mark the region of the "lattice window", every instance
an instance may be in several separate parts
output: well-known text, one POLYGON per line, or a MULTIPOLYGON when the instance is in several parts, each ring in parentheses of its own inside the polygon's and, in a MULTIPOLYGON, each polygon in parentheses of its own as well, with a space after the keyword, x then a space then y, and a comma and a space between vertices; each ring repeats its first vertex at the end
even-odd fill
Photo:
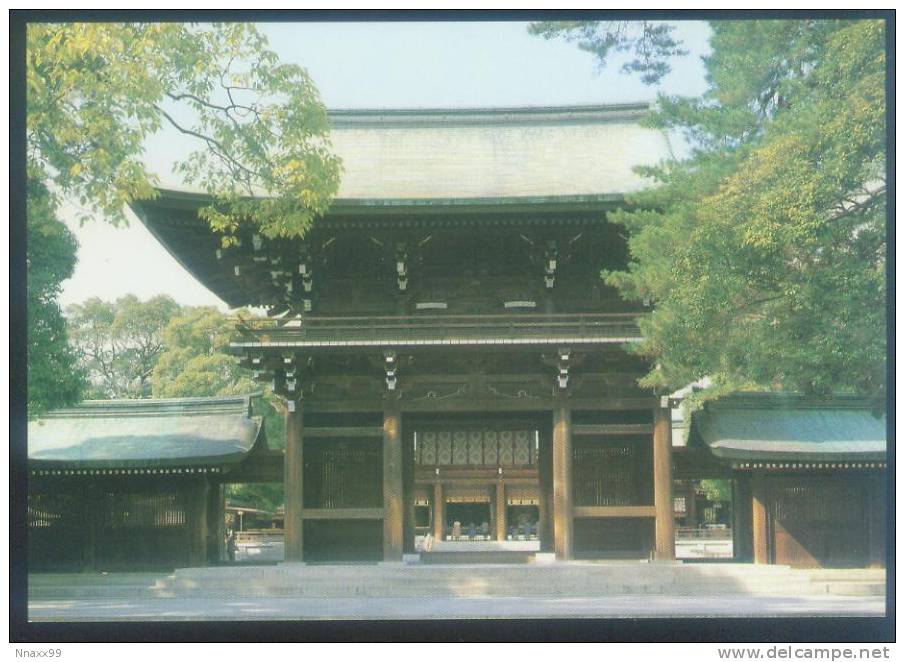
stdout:
POLYGON ((828 482, 821 485, 809 484, 787 485, 778 486, 775 490, 772 501, 772 515, 781 521, 835 522, 850 522, 858 519, 862 513, 861 495, 857 487, 849 488, 843 485, 828 482))
POLYGON ((29 528, 49 528, 70 525, 83 514, 81 505, 75 495, 63 493, 43 493, 33 492, 28 495, 27 506, 27 522, 29 528))

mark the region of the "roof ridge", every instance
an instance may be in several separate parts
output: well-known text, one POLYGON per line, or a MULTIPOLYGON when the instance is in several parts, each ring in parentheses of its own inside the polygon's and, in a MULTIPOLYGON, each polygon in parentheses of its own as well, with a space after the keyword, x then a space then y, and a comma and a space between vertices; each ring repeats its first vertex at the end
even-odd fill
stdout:
POLYGON ((52 410, 39 416, 38 420, 55 418, 116 416, 128 412, 134 415, 154 416, 172 414, 175 409, 182 415, 205 414, 220 412, 225 410, 243 412, 250 415, 251 400, 262 395, 261 391, 247 394, 223 396, 203 396, 179 398, 149 398, 94 400, 86 400, 71 406, 52 410))
POLYGON ((531 104, 488 106, 401 106, 339 107, 327 109, 328 114, 384 113, 428 114, 439 113, 481 113, 522 112, 536 113, 540 112, 585 111, 598 111, 636 109, 650 109, 654 102, 638 101, 611 103, 582 103, 547 105, 543 104, 531 104))
POLYGON ((837 394, 824 398, 799 392, 780 391, 776 392, 753 391, 751 392, 739 392, 726 395, 707 404, 714 407, 737 406, 764 407, 774 404, 783 403, 793 404, 798 408, 816 408, 833 409, 844 408, 873 409, 871 399, 854 394, 837 394))

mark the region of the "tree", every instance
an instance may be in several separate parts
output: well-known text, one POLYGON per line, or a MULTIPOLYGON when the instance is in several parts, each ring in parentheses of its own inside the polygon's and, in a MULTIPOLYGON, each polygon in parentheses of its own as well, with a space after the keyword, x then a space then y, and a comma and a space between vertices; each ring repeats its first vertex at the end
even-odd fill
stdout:
POLYGON ((646 340, 634 349, 657 365, 642 383, 657 388, 675 388, 709 376, 712 386, 699 394, 698 400, 741 388, 779 387, 820 395, 848 389, 885 401, 886 349, 885 33, 882 21, 805 20, 777 21, 712 22, 711 55, 704 59, 709 88, 702 98, 661 97, 649 125, 683 132, 692 148, 691 158, 643 169, 658 185, 634 198, 631 207, 610 217, 629 228, 631 262, 627 271, 603 274, 627 298, 652 300, 656 307, 640 324, 646 340))
MULTIPOLYGON (((235 331, 235 322, 212 307, 183 307, 179 314, 171 318, 163 332, 163 342, 166 348, 158 357, 152 379, 154 397, 186 397, 246 394, 260 390, 247 370, 240 367, 236 358, 227 353, 229 342, 235 331)), ((230 484, 227 489, 228 497, 273 511, 283 501, 283 486, 281 482, 274 484, 230 484)), ((266 389, 262 398, 253 401, 254 414, 263 416, 268 441, 272 447, 283 448, 285 444, 284 422, 282 415, 282 402, 266 389)), ((247 311, 237 311, 239 315, 248 315, 247 311)))
POLYGON ((29 359, 27 384, 28 392, 28 416, 35 416, 49 409, 71 404, 80 399, 84 385, 84 375, 78 366, 78 358, 68 341, 65 321, 57 301, 62 281, 70 277, 75 267, 77 243, 75 238, 62 222, 57 219, 52 199, 41 182, 29 177, 28 182, 26 237, 29 248, 27 260, 27 348, 29 359))
POLYGON ((603 68, 613 53, 631 53, 634 58, 624 63, 621 69, 625 73, 640 73, 643 81, 649 84, 656 83, 671 71, 668 62, 670 58, 687 55, 673 35, 675 27, 667 23, 651 21, 546 21, 529 24, 529 33, 549 39, 561 38, 578 44, 579 48, 595 55, 599 67, 603 68))
POLYGON ((265 237, 301 236, 316 215, 323 213, 339 186, 340 162, 330 151, 327 113, 307 72, 298 65, 283 63, 267 47, 267 40, 251 24, 235 23, 201 26, 179 23, 34 23, 27 28, 27 139, 29 165, 57 190, 76 199, 91 212, 99 212, 116 225, 124 220, 124 207, 133 200, 152 197, 157 180, 142 161, 146 141, 167 125, 199 144, 198 149, 176 167, 189 184, 201 186, 215 201, 202 211, 213 229, 232 234, 242 222, 256 223, 265 237))
POLYGON ((729 479, 704 479, 700 481, 700 487, 709 501, 715 503, 723 503, 732 501, 732 494, 731 483, 729 479))
POLYGON ((163 332, 170 319, 179 313, 180 307, 170 296, 159 295, 143 303, 131 294, 111 303, 94 298, 67 308, 70 336, 89 380, 88 396, 95 398, 142 398, 151 396, 152 374, 159 358, 165 349, 163 332))
MULTIPOLYGON (((240 222, 256 223, 267 237, 303 235, 314 216, 323 213, 338 188, 341 163, 330 151, 327 114, 305 69, 279 61, 255 27, 239 23, 203 26, 174 23, 31 23, 27 31, 26 66, 27 207, 29 414, 78 399, 80 377, 73 364, 57 302, 60 282, 72 274, 76 244, 63 225, 51 220, 63 198, 81 204, 83 221, 97 215, 117 226, 125 221, 124 206, 137 199, 154 197, 157 179, 143 163, 145 144, 166 126, 198 144, 198 149, 177 165, 187 184, 199 186, 215 200, 202 211, 213 229, 225 232, 224 243, 230 243, 240 222)), ((123 384, 108 383, 99 392, 96 373, 92 396, 147 395, 146 382, 137 391, 123 384)), ((98 369, 107 351, 96 345, 98 369)), ((97 308, 98 324, 110 313, 97 308)), ((107 364, 106 373, 110 379, 118 368, 107 364)))

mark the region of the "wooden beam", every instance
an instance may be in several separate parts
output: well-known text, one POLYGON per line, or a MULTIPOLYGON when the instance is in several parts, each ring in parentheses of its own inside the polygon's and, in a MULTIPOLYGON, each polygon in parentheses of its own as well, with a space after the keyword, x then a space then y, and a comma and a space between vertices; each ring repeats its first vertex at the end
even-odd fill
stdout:
POLYGON ((672 467, 671 410, 667 407, 655 407, 654 413, 653 452, 654 505, 656 510, 655 527, 655 560, 675 560, 675 536, 674 509, 672 483, 672 467))
POLYGON ((340 508, 318 509, 306 508, 302 510, 302 517, 306 520, 350 520, 371 519, 369 520, 383 519, 385 512, 383 508, 340 508))
POLYGON ((553 411, 553 525, 554 547, 556 559, 567 560, 572 558, 573 550, 572 474, 572 465, 573 461, 571 431, 571 411, 566 401, 558 401, 553 411))
POLYGON ((394 403, 388 405, 384 412, 384 421, 382 430, 383 442, 383 521, 384 525, 383 536, 383 555, 385 561, 401 561, 403 552, 404 507, 403 494, 403 459, 401 417, 398 407, 394 403))
POLYGON ((575 518, 629 518, 656 517, 657 512, 655 506, 577 506, 572 509, 575 518))
POLYGON ((433 534, 435 541, 442 541, 444 537, 445 527, 445 506, 443 492, 443 484, 440 482, 433 483, 433 534))
MULTIPOLYGON (((570 407, 573 411, 580 410, 635 410, 651 408, 658 401, 654 398, 619 397, 611 399, 602 399, 577 398, 570 400, 570 407)), ((310 400, 306 400, 306 407, 309 412, 326 413, 342 413, 350 411, 363 412, 381 412, 382 403, 379 399, 365 400, 323 400, 313 396, 310 400)), ((555 402, 550 398, 526 398, 515 400, 494 400, 491 406, 493 411, 531 412, 552 408, 555 402)), ((487 411, 489 401, 469 398, 443 401, 443 412, 464 412, 487 411)), ((432 399, 413 401, 402 399, 399 406, 403 412, 415 412, 436 413, 439 404, 432 399)))
POLYGON ((343 438, 360 437, 373 438, 376 440, 382 439, 384 430, 379 426, 372 426, 356 427, 350 426, 348 427, 307 427, 305 430, 305 437, 309 439, 314 438, 343 438))
POLYGON ((505 483, 499 481, 496 486, 495 495, 495 526, 496 540, 501 541, 506 541, 507 523, 506 512, 507 508, 505 483))
POLYGON ((756 475, 751 478, 752 537, 753 553, 754 562, 758 564, 770 564, 768 545, 768 539, 769 535, 767 517, 767 505, 766 484, 763 476, 756 475))
POLYGON ((653 426, 649 424, 582 424, 582 425, 572 425, 572 432, 573 436, 582 435, 650 435, 653 431, 653 426))
POLYGON ((285 506, 284 533, 285 561, 303 561, 303 479, 304 475, 303 452, 303 423, 302 400, 288 402, 293 407, 287 408, 285 415, 285 424, 286 446, 284 464, 284 500, 285 506))

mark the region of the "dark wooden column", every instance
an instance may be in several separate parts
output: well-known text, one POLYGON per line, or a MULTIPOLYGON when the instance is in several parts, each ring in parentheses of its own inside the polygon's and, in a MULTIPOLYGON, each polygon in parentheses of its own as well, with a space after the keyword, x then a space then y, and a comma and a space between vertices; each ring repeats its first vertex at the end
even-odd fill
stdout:
POLYGON ((436 482, 433 486, 433 534, 435 541, 442 541, 444 538, 445 528, 445 507, 442 483, 436 482))
POLYGON ((85 519, 85 535, 82 560, 82 572, 94 572, 96 568, 96 557, 97 541, 100 525, 100 509, 102 505, 100 495, 97 490, 88 488, 82 495, 82 506, 85 519))
POLYGON ((303 561, 303 476, 304 472, 303 457, 303 416, 301 400, 288 400, 285 416, 285 427, 286 443, 284 463, 284 537, 285 561, 303 561))
POLYGON ((560 401, 554 406, 553 415, 553 524, 554 549, 557 559, 564 560, 571 559, 573 552, 573 515, 572 498, 573 458, 571 428, 571 411, 566 402, 560 401))
POLYGON ((756 475, 751 478, 752 510, 752 524, 753 554, 754 562, 760 564, 766 564, 770 563, 768 548, 767 500, 765 479, 761 476, 756 475))
POLYGON ((672 480, 672 445, 671 432, 672 428, 671 411, 668 407, 656 407, 654 412, 653 456, 655 523, 655 560, 675 560, 675 531, 672 480))
POLYGON ((403 483, 403 458, 401 417, 398 404, 389 402, 384 408, 383 429, 383 556, 385 561, 401 561, 403 553, 404 506, 403 483))
POLYGON ((736 472, 732 477, 733 541, 733 558, 740 561, 749 562, 753 561, 752 526, 752 497, 749 476, 736 472))
POLYGON ((219 561, 225 558, 225 492, 223 484, 213 484, 211 488, 208 501, 208 521, 210 536, 208 542, 208 561, 219 561))
POLYGON ((886 471, 876 472, 872 471, 864 475, 866 491, 865 500, 867 511, 868 566, 877 568, 886 566, 887 507, 887 484, 886 471))
POLYGON ((540 528, 539 526, 540 548, 541 552, 549 553, 554 552, 553 529, 552 522, 554 509, 553 505, 552 474, 552 429, 543 431, 539 451, 538 463, 540 490, 539 508, 540 528))
POLYGON ((495 522, 496 536, 496 540, 501 541, 505 541, 507 528, 506 513, 506 503, 505 486, 503 482, 498 482, 496 486, 495 522))
POLYGON ((687 501, 686 506, 686 517, 687 525, 690 526, 697 527, 699 523, 698 521, 697 504, 697 490, 693 481, 689 481, 686 485, 686 497, 687 501))
POLYGON ((208 510, 208 503, 210 486, 206 477, 197 479, 192 481, 185 493, 186 523, 188 538, 188 562, 190 566, 203 566, 207 564, 208 510))

